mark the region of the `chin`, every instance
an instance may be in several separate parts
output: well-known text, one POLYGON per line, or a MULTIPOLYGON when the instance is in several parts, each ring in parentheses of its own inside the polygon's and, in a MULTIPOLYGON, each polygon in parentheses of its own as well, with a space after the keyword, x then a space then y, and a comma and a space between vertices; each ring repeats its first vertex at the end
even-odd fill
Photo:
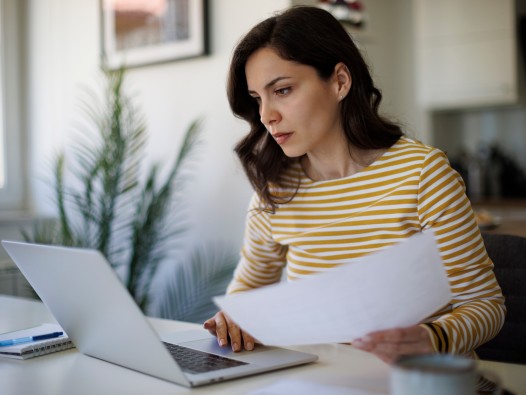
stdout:
POLYGON ((285 155, 290 158, 297 158, 302 156, 306 154, 304 153, 306 152, 297 150, 292 149, 288 149, 284 147, 282 147, 282 149, 285 155))

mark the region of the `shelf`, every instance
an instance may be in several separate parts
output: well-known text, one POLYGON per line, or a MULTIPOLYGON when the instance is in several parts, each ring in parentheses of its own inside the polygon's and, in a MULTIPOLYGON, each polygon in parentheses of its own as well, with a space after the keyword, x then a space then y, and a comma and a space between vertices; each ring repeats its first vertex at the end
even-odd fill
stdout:
POLYGON ((494 198, 482 199, 472 203, 473 208, 496 208, 504 210, 512 210, 523 209, 526 213, 526 197, 524 198, 494 198))

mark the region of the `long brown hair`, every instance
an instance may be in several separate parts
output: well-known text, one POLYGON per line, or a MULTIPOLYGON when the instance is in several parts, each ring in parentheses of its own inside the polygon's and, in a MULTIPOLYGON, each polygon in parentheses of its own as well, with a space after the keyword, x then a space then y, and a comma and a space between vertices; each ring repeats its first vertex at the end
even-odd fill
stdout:
POLYGON ((365 61, 349 35, 338 21, 328 12, 316 7, 298 6, 260 22, 247 33, 235 48, 230 65, 227 89, 228 100, 234 115, 247 121, 250 126, 250 132, 236 145, 235 150, 253 187, 260 197, 265 209, 272 211, 285 200, 270 191, 270 184, 281 186, 280 177, 295 159, 287 157, 261 123, 258 105, 248 92, 245 70, 245 66, 249 57, 260 48, 267 47, 274 49, 283 59, 311 66, 316 69, 320 78, 327 80, 332 74, 337 63, 343 62, 348 68, 352 78, 352 86, 347 96, 340 104, 341 119, 348 143, 360 149, 378 149, 391 147, 403 134, 399 126, 380 116, 378 110, 382 97, 381 93, 375 86, 365 61))

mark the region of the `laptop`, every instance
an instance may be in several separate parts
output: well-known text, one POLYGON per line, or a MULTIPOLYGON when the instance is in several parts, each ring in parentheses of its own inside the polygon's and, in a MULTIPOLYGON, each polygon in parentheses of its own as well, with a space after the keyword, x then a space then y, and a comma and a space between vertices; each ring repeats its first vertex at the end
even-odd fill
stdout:
POLYGON ((304 364, 318 360, 316 355, 275 347, 256 346, 255 350, 235 353, 228 347, 220 348, 215 338, 203 329, 159 334, 154 330, 103 255, 97 250, 53 246, 7 241, 2 241, 3 246, 18 267, 81 353, 96 358, 184 386, 193 387, 304 364))

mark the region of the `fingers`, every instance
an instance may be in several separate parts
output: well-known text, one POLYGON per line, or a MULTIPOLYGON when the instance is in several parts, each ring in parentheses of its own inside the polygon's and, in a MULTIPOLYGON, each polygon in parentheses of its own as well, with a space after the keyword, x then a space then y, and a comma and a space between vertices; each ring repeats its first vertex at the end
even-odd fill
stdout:
POLYGON ((371 333, 361 339, 357 339, 351 344, 360 349, 373 353, 387 363, 391 363, 397 359, 402 355, 429 353, 433 351, 431 340, 426 330, 418 325, 406 328, 399 328, 371 333))
MULTIPOLYGON (((242 348, 242 337, 241 330, 238 325, 229 319, 225 315, 227 326, 227 331, 230 338, 230 340, 231 346, 233 351, 237 352, 241 350, 242 348)), ((220 345, 225 345, 221 343, 221 341, 220 340, 220 345)))
POLYGON ((254 349, 255 344, 255 340, 252 336, 245 332, 242 332, 243 341, 244 347, 245 349, 250 351, 254 349))
POLYGON ((215 336, 216 334, 216 332, 215 317, 212 317, 204 322, 203 327, 209 331, 209 333, 215 336))
POLYGON ((414 326, 403 328, 397 328, 386 330, 369 333, 366 337, 373 341, 378 342, 386 341, 387 342, 403 342, 407 341, 409 342, 416 341, 428 338, 428 333, 424 329, 417 325, 418 326, 414 326))
POLYGON ((233 351, 237 352, 242 350, 243 348, 247 350, 253 350, 255 342, 252 336, 247 333, 242 331, 236 323, 230 319, 230 317, 221 311, 206 321, 205 320, 204 326, 211 334, 217 336, 218 344, 222 347, 226 346, 230 342, 233 351))
POLYGON ((228 345, 228 325, 227 320, 225 314, 220 311, 213 317, 215 330, 215 335, 217 338, 218 342, 221 347, 228 345))

